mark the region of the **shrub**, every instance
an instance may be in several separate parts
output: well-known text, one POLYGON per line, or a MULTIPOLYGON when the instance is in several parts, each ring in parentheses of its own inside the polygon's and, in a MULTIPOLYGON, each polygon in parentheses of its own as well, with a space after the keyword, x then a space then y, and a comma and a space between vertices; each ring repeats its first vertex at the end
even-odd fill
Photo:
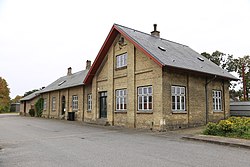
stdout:
POLYGON ((218 123, 208 123, 205 130, 204 130, 203 134, 210 135, 227 136, 231 137, 250 138, 250 118, 242 117, 230 117, 230 118, 226 120, 222 120, 218 123))
POLYGON ((32 117, 36 116, 35 115, 35 110, 34 109, 30 109, 29 111, 29 115, 32 117))
POLYGON ((43 98, 39 98, 37 102, 35 103, 36 115, 37 117, 41 117, 42 116, 43 108, 44 99, 43 98))
POLYGON ((219 131, 218 132, 218 128, 217 124, 210 122, 209 122, 206 127, 205 131, 203 133, 206 135, 217 135, 219 131))

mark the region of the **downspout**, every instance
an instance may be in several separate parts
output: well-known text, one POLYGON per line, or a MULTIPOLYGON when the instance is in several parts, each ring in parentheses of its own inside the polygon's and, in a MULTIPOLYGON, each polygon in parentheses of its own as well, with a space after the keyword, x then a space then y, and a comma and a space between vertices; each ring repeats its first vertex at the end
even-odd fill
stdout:
POLYGON ((226 106, 225 101, 225 82, 224 84, 225 81, 223 79, 223 98, 222 96, 223 102, 223 108, 222 108, 224 111, 224 119, 226 119, 226 115, 225 104, 226 106))
POLYGON ((85 111, 84 106, 85 101, 84 103, 85 93, 84 95, 85 91, 84 92, 85 88, 85 85, 83 85, 82 88, 83 89, 82 92, 82 114, 83 112, 82 119, 83 123, 84 121, 85 112, 84 114, 85 111))
POLYGON ((212 79, 208 81, 206 76, 205 90, 206 105, 206 125, 208 122, 208 112, 209 108, 207 107, 209 107, 208 100, 208 96, 207 87, 209 83, 210 83, 217 78, 216 74, 212 79))

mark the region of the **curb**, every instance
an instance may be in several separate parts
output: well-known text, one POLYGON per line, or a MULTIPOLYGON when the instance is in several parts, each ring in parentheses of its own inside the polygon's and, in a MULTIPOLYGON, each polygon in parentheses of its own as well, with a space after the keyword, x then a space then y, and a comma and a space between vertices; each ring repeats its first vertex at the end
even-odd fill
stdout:
POLYGON ((216 144, 221 145, 225 145, 233 147, 238 147, 243 148, 250 149, 250 140, 249 143, 248 143, 241 142, 237 141, 242 139, 228 139, 231 141, 226 141, 226 138, 219 137, 213 136, 199 135, 195 135, 197 136, 183 136, 182 139, 189 140, 204 142, 216 144), (224 141, 222 140, 225 139, 224 141))

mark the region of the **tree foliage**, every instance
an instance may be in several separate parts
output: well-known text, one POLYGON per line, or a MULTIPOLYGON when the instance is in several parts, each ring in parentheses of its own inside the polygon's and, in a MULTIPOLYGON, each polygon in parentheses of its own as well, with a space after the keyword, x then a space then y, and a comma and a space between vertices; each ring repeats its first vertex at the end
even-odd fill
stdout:
POLYGON ((18 95, 13 99, 12 98, 11 103, 19 103, 21 98, 23 97, 18 95))
POLYGON ((240 78, 240 79, 242 79, 237 82, 231 83, 230 97, 232 98, 237 97, 242 98, 242 95, 243 89, 241 86, 240 90, 234 90, 235 87, 240 84, 242 85, 243 82, 242 77, 242 67, 243 63, 245 67, 245 72, 246 88, 246 92, 248 93, 250 89, 250 56, 246 56, 237 58, 234 58, 233 55, 223 53, 219 51, 216 51, 211 54, 210 54, 206 52, 201 53, 201 55, 202 55, 222 68, 228 71, 229 72, 236 72, 240 78))
POLYGON ((0 113, 5 112, 9 112, 10 106, 10 96, 9 98, 10 91, 8 87, 8 85, 5 79, 1 77, 0 78, 0 113))
POLYGON ((37 117, 41 117, 42 116, 43 108, 44 99, 43 98, 39 98, 35 104, 35 108, 36 114, 37 117))
POLYGON ((24 96, 23 97, 27 96, 39 90, 37 89, 35 89, 24 93, 24 96))

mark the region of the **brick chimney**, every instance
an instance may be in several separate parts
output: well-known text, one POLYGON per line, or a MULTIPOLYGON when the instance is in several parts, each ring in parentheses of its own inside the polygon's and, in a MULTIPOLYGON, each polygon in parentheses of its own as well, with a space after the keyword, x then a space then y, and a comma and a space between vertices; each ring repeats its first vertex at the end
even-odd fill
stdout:
POLYGON ((90 69, 91 65, 91 61, 89 60, 87 60, 86 63, 86 70, 89 69, 90 69))
POLYGON ((72 74, 72 68, 70 66, 68 69, 67 76, 73 75, 72 74))
POLYGON ((154 28, 154 31, 151 32, 151 35, 156 37, 160 37, 160 33, 161 32, 157 31, 157 24, 153 24, 154 28))

